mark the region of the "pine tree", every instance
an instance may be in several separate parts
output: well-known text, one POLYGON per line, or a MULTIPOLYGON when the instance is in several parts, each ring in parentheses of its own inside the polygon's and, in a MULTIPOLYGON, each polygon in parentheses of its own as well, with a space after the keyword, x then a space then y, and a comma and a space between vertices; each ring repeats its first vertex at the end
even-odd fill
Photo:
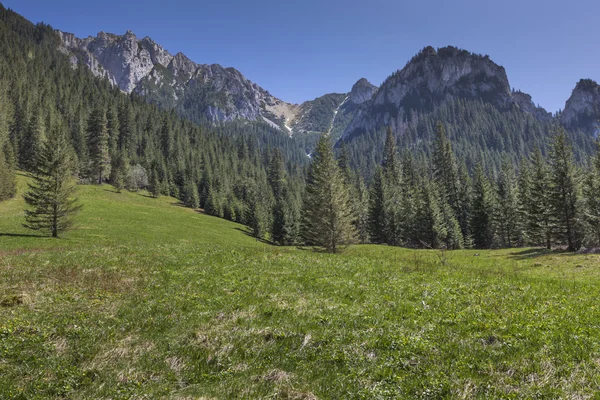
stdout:
POLYGON ((458 215, 459 191, 458 171, 451 144, 446 135, 446 131, 442 122, 438 121, 436 125, 436 138, 434 142, 433 165, 433 180, 437 183, 443 201, 448 203, 454 212, 458 215))
POLYGON ((26 171, 34 171, 37 164, 36 156, 39 154, 45 140, 45 127, 43 119, 38 110, 33 115, 29 122, 25 131, 25 135, 19 142, 21 147, 19 153, 19 163, 26 171))
POLYGON ((199 207, 199 200, 198 187, 194 181, 190 179, 185 183, 183 191, 183 202, 185 206, 195 209, 199 207))
POLYGON ((555 135, 550 155, 550 173, 551 189, 550 194, 552 215, 556 223, 554 234, 559 241, 566 244, 568 251, 576 251, 581 247, 583 239, 583 226, 581 218, 580 189, 580 179, 579 174, 575 165, 572 150, 570 145, 567 141, 566 134, 562 128, 559 128, 555 135))
POLYGON ((109 178, 112 185, 113 185, 119 194, 125 186, 127 177, 129 173, 129 162, 126 152, 122 150, 117 152, 116 156, 112 160, 111 173, 109 178))
POLYGON ((501 247, 513 247, 518 243, 521 236, 518 209, 518 196, 515 171, 512 165, 508 159, 504 158, 501 171, 497 180, 496 186, 497 190, 497 209, 495 213, 495 223, 500 241, 501 247))
POLYGON ((173 136, 171 128, 169 121, 167 117, 165 117, 162 126, 160 135, 162 152, 165 159, 169 159, 173 152, 173 136))
POLYGON ((98 184, 102 184, 106 175, 110 173, 110 160, 108 148, 108 137, 106 113, 103 108, 97 108, 92 113, 88 122, 88 140, 90 163, 90 171, 93 178, 98 184))
POLYGON ((279 149, 274 149, 270 162, 268 174, 268 181, 272 190, 274 201, 271 231, 271 238, 273 242, 279 245, 291 245, 295 243, 296 239, 296 232, 295 228, 296 224, 295 216, 293 210, 293 205, 290 197, 287 176, 282 154, 279 149))
POLYGON ((324 248, 328 252, 337 253, 347 245, 354 242, 356 233, 352 221, 350 201, 347 188, 343 176, 335 159, 329 136, 322 134, 314 152, 308 175, 303 212, 303 237, 307 245, 324 248))
POLYGON ((118 116, 116 111, 113 107, 109 107, 107 113, 107 123, 108 143, 107 141, 108 151, 111 159, 116 158, 119 151, 118 142, 120 125, 118 116))
POLYGON ((473 186, 473 193, 471 211, 471 218, 470 223, 473 242, 474 246, 479 249, 485 249, 490 248, 493 244, 494 237, 493 220, 493 212, 494 208, 493 195, 489 182, 483 171, 481 165, 478 165, 476 169, 473 186))
POLYGON ((432 248, 439 248, 442 242, 448 233, 445 226, 445 222, 439 206, 439 202, 433 186, 428 182, 422 182, 417 193, 417 197, 415 215, 415 232, 417 245, 421 247, 432 248))
POLYGON ((117 143, 118 149, 128 151, 130 148, 134 133, 134 119, 131 104, 129 101, 124 101, 120 106, 118 111, 119 129, 117 143))
POLYGON ((156 168, 152 168, 150 173, 149 182, 149 187, 148 189, 152 196, 152 197, 157 198, 160 196, 161 190, 161 185, 156 168))
POLYGON ((401 179, 400 162, 399 162, 397 145, 391 127, 388 127, 386 133, 386 140, 384 146, 384 154, 382 164, 383 171, 387 189, 384 201, 384 212, 385 218, 384 231, 386 238, 386 242, 390 245, 396 246, 401 244, 403 227, 401 223, 403 219, 401 207, 401 195, 400 191, 401 179))
POLYGON ((10 142, 9 137, 10 116, 11 112, 4 88, 0 88, 0 201, 6 200, 13 197, 16 193, 16 178, 14 169, 16 163, 14 157, 13 148, 10 142))
POLYGON ((368 228, 369 224, 369 193, 363 179, 359 174, 356 178, 356 196, 354 200, 353 212, 355 213, 354 223, 357 233, 359 242, 365 244, 369 238, 368 228))
POLYGON ((29 189, 24 198, 29 207, 26 211, 26 222, 25 227, 35 230, 49 231, 53 238, 72 227, 74 217, 80 208, 75 197, 76 188, 71 175, 72 160, 70 158, 71 150, 65 135, 60 128, 53 128, 47 140, 42 146, 37 158, 38 162, 32 177, 33 182, 29 184, 29 189))
POLYGON ((248 201, 246 209, 246 221, 251 230, 252 236, 258 239, 263 239, 266 233, 268 224, 268 211, 263 198, 260 194, 256 184, 254 182, 249 189, 248 197, 248 201))
POLYGON ((521 164, 520 189, 520 201, 523 217, 524 215, 524 230, 527 243, 534 245, 546 246, 547 249, 551 249, 554 225, 552 213, 550 194, 550 188, 551 184, 548 166, 538 147, 533 154, 531 164, 521 164))
POLYGON ((0 202, 12 198, 16 193, 16 183, 14 170, 11 168, 5 160, 5 152, 0 148, 0 202))
POLYGON ((585 202, 585 218, 591 232, 592 240, 596 246, 600 245, 600 140, 596 140, 596 145, 597 147, 595 156, 592 159, 592 165, 585 177, 585 181, 583 191, 585 202))
POLYGON ((386 219, 385 204, 387 196, 386 189, 386 184, 382 168, 378 167, 376 171, 371 185, 369 197, 368 226, 369 235, 371 242, 378 244, 382 244, 387 242, 386 231, 386 219))

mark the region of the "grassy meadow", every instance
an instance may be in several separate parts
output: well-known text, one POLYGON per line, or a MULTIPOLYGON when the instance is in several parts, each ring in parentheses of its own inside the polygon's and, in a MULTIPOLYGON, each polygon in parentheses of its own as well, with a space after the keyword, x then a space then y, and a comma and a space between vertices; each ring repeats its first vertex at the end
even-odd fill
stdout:
POLYGON ((534 249, 440 252, 369 245, 352 247, 340 255, 321 254, 302 249, 274 247, 251 238, 242 226, 181 207, 171 198, 152 199, 145 193, 115 192, 111 186, 80 186, 79 193, 83 207, 76 229, 55 240, 23 228, 22 198, 0 203, 0 399, 219 399, 242 398, 250 399, 539 398, 595 399, 600 388, 600 255, 555 253, 534 249))

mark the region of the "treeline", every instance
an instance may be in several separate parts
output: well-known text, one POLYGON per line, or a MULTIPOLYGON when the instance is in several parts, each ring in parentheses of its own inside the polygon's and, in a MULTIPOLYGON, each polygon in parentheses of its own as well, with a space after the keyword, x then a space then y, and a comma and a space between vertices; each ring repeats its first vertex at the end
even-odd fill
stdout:
POLYGON ((544 157, 539 149, 534 150, 530 158, 522 158, 517 166, 506 156, 498 170, 487 170, 478 164, 471 175, 463 162, 458 164, 442 123, 437 122, 433 156, 429 168, 416 169, 412 154, 405 152, 399 156, 393 135, 389 129, 383 152, 383 161, 375 173, 369 192, 369 208, 366 216, 368 237, 371 242, 419 248, 443 248, 450 249, 473 248, 482 249, 525 246, 563 247, 574 252, 584 246, 600 246, 600 151, 583 167, 578 167, 567 136, 562 128, 555 128, 548 156, 544 157))
MULTIPOLYGON (((509 110, 501 110, 493 105, 482 100, 473 100, 461 98, 445 99, 431 111, 414 109, 408 112, 391 107, 388 112, 394 123, 393 130, 398 147, 409 151, 417 163, 426 164, 433 156, 437 121, 443 121, 447 136, 451 140, 455 154, 467 168, 470 173, 474 172, 478 164, 486 170, 499 169, 507 156, 516 166, 521 158, 527 157, 538 148, 544 155, 548 154, 551 138, 548 134, 553 128, 552 121, 539 121, 534 115, 524 112, 515 106, 509 110)), ((344 138, 350 153, 353 167, 370 179, 383 158, 381 152, 386 136, 386 128, 358 133, 344 138)), ((578 162, 583 162, 594 150, 593 136, 586 132, 570 130, 565 133, 572 144, 575 157, 578 162)))

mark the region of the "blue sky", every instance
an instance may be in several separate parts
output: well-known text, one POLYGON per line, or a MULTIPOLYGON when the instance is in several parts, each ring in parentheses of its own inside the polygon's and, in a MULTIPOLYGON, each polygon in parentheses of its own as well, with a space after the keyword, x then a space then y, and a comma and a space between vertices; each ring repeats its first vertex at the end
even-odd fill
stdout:
POLYGON ((411 57, 428 44, 437 47, 452 45, 478 53, 489 54, 492 60, 505 67, 512 86, 531 94, 535 102, 554 112, 562 108, 579 78, 600 79, 600 1, 594 0, 518 0, 489 1, 485 0, 414 0, 410 2, 386 0, 254 0, 178 0, 166 1, 106 0, 93 2, 77 0, 4 0, 3 4, 35 22, 44 21, 59 29, 84 37, 103 31, 121 34, 130 29, 140 37, 149 36, 174 54, 181 51, 197 63, 216 63, 237 68, 248 78, 284 100, 298 103, 331 92, 347 92, 358 78, 365 77, 377 86, 395 70, 402 68, 411 57))

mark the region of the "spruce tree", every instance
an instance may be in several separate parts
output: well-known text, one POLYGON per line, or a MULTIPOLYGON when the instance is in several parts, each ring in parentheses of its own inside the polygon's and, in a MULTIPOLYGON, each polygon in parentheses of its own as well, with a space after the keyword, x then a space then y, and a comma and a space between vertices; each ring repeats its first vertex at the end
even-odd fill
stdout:
POLYGON ((355 213, 354 224, 357 232, 359 243, 367 243, 369 236, 368 232, 369 220, 369 193, 363 178, 359 175, 356 176, 355 190, 356 196, 353 203, 353 212, 355 213))
POLYGON ((5 154, 0 145, 0 202, 12 198, 16 193, 16 182, 14 170, 8 164, 5 159, 5 154))
POLYGON ((518 196, 515 171, 512 165, 508 159, 504 158, 501 170, 496 183, 497 195, 497 208, 495 214, 495 223, 500 241, 501 247, 512 247, 518 244, 521 236, 518 208, 518 196))
POLYGON ((343 176, 335 159, 332 147, 328 135, 322 134, 316 147, 309 170, 304 202, 302 231, 303 237, 307 245, 322 248, 329 252, 336 253, 340 251, 346 246, 354 242, 356 234, 352 219, 349 195, 343 176))
POLYGON ((87 140, 89 148, 90 170, 92 177, 97 184, 102 184, 106 176, 110 170, 110 160, 108 148, 108 137, 106 113, 102 107, 97 107, 92 113, 88 121, 88 136, 87 140))
POLYGON ((60 128, 54 128, 49 134, 38 155, 36 168, 32 175, 32 181, 29 185, 29 189, 24 198, 29 207, 25 210, 26 216, 25 227, 35 230, 48 231, 52 237, 57 237, 61 233, 71 228, 73 224, 73 219, 80 208, 75 197, 76 187, 71 174, 72 162, 70 158, 71 150, 65 135, 60 128))
POLYGON ((448 203, 454 212, 458 215, 459 191, 458 171, 451 144, 446 135, 446 131, 442 122, 438 121, 436 125, 436 137, 434 142, 433 163, 433 179, 437 184, 443 201, 448 203))
POLYGON ((554 225, 550 194, 550 189, 551 185, 549 168, 539 148, 536 148, 533 154, 532 159, 530 164, 521 163, 520 180, 520 201, 523 217, 524 215, 524 230, 526 242, 531 245, 544 246, 551 250, 554 225))
POLYGON ((258 239, 263 239, 268 231, 268 209, 264 202, 264 197, 259 192, 257 185, 254 182, 249 189, 248 197, 248 201, 246 209, 246 214, 245 218, 249 227, 250 227, 252 236, 258 239))
POLYGON ((473 186, 473 192, 470 225, 473 243, 475 248, 482 249, 490 248, 493 244, 494 235, 493 220, 494 203, 492 190, 489 182, 480 164, 476 168, 473 186))
POLYGON ((13 197, 16 193, 15 159, 13 152, 14 150, 9 139, 9 130, 11 114, 10 106, 7 100, 4 88, 0 88, 0 201, 6 200, 13 197))
POLYGON ((112 160, 111 173, 109 178, 112 185, 113 185, 119 194, 124 187, 125 187, 126 181, 129 171, 129 161, 126 154, 124 150, 118 151, 117 149, 117 154, 112 160))
POLYGON ((580 199, 580 180, 579 173, 574 163, 574 159, 571 147, 567 140, 566 134, 562 128, 559 128, 554 138, 550 154, 550 173, 551 189, 550 194, 552 214, 556 224, 554 232, 556 238, 561 242, 567 245, 567 251, 576 251, 582 246, 583 234, 582 213, 580 199))
POLYGON ((25 135, 19 142, 20 146, 21 146, 19 154, 20 165, 26 170, 31 172, 35 170, 37 162, 36 158, 42 147, 46 137, 45 132, 46 130, 44 122, 39 110, 33 113, 25 131, 25 135))
POLYGON ((386 133, 386 140, 384 146, 384 151, 382 165, 386 189, 383 206, 384 212, 384 231, 386 244, 396 246, 401 244, 403 231, 402 221, 403 219, 401 205, 401 173, 396 140, 393 134, 391 127, 388 127, 386 133))
POLYGON ((149 185, 148 189, 152 196, 152 197, 157 198, 160 196, 161 190, 161 184, 159 180, 158 173, 156 170, 156 168, 152 168, 150 172, 149 183, 149 185))
POLYGON ((268 181, 271 188, 274 200, 271 231, 271 240, 278 245, 293 245, 296 241, 296 220, 289 191, 287 175, 282 155, 280 149, 274 149, 270 162, 268 174, 268 181))
POLYGON ((433 186, 430 182, 424 181, 419 186, 416 196, 415 225, 414 233, 415 233, 417 245, 420 247, 432 248, 433 249, 439 248, 443 240, 447 237, 448 233, 445 226, 445 221, 439 206, 439 200, 433 186))
POLYGON ((382 168, 378 167, 376 171, 371 185, 369 197, 368 226, 368 231, 371 242, 378 244, 382 244, 387 242, 386 229, 386 217, 385 206, 387 195, 387 187, 382 168))
POLYGON ((600 139, 595 142, 597 147, 595 156, 592 159, 592 164, 585 177, 583 191, 585 202, 585 218, 591 232, 592 240, 596 246, 600 246, 600 139))
POLYGON ((185 206, 195 209, 199 207, 199 200, 198 187, 196 183, 190 178, 185 184, 183 190, 183 194, 182 199, 185 206))

